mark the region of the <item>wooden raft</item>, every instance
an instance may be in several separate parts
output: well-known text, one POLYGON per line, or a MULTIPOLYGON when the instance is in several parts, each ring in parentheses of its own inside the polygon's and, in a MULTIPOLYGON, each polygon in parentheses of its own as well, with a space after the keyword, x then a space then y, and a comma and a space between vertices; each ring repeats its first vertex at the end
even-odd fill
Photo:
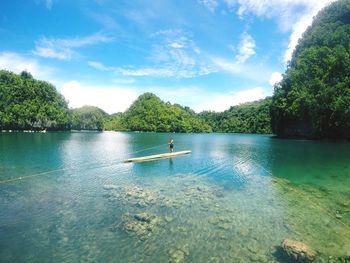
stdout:
POLYGON ((146 156, 142 157, 132 158, 125 160, 124 163, 137 162, 153 161, 157 160, 170 158, 179 156, 189 154, 193 151, 190 150, 186 150, 182 151, 179 151, 170 153, 166 153, 154 155, 146 156))

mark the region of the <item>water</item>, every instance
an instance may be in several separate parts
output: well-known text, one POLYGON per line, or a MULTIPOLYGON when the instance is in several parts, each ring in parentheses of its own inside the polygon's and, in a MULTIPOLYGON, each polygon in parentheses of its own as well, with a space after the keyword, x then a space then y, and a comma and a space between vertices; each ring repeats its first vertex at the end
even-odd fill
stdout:
POLYGON ((0 262, 249 262, 289 262, 278 248, 284 238, 302 240, 319 252, 318 262, 327 262, 329 256, 338 257, 350 256, 350 143, 279 140, 260 135, 212 134, 172 134, 103 132, 105 133, 0 133, 0 239, 0 262), (175 158, 152 162, 123 164, 124 159, 169 151, 167 143, 171 135, 175 141, 175 150, 192 150, 193 154, 175 158), (20 176, 22 180, 10 181, 20 176))

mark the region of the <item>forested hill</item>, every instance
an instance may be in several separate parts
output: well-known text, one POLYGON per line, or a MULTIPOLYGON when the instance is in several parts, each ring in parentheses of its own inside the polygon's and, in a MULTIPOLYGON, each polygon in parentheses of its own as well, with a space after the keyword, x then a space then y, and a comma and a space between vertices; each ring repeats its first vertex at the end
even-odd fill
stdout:
POLYGON ((26 130, 24 129, 38 130, 46 129, 53 130, 64 130, 70 128, 70 118, 67 103, 62 95, 57 92, 54 86, 47 82, 36 80, 32 77, 30 73, 24 71, 19 75, 6 71, 0 69, 0 130, 26 130))
POLYGON ((152 93, 145 93, 138 98, 129 108, 124 114, 124 123, 128 130, 146 131, 169 132, 211 132, 212 128, 202 120, 198 118, 194 112, 187 107, 185 108, 177 104, 166 103, 152 93))
POLYGON ((311 26, 307 29, 295 50, 289 66, 282 80, 275 88, 271 109, 273 132, 282 137, 297 137, 320 138, 330 137, 337 138, 350 138, 350 0, 341 0, 331 4, 320 12, 315 18, 311 26))
POLYGON ((97 107, 91 106, 82 106, 84 107, 73 109, 71 111, 71 128, 77 130, 103 130, 104 128, 104 122, 105 120, 109 115, 101 109, 97 107))
POLYGON ((197 115, 191 108, 163 101, 153 93, 144 93, 124 112, 110 115, 97 107, 89 106, 69 110, 65 99, 56 91, 55 87, 47 82, 36 80, 27 72, 23 72, 19 75, 6 71, 0 71, 0 130, 40 130, 44 129, 53 130, 107 130, 130 131, 171 132, 225 132, 248 133, 270 133, 269 105, 271 100, 267 99, 235 106, 224 112, 219 113, 213 112, 204 112, 197 115))
POLYGON ((223 132, 246 133, 264 133, 266 134, 271 133, 271 127, 270 110, 271 98, 268 97, 262 100, 251 102, 246 103, 231 107, 230 109, 223 112, 217 112, 205 111, 199 114, 199 117, 209 124, 213 129, 214 132, 223 132))
POLYGON ((224 132, 247 133, 271 133, 271 129, 269 112, 271 97, 260 101, 247 103, 232 107, 228 110, 224 112, 212 112, 208 111, 197 114, 188 107, 183 107, 177 104, 166 103, 152 93, 145 93, 136 100, 125 113, 116 114, 106 120, 105 125, 106 129, 119 130, 153 131, 164 132, 224 132))

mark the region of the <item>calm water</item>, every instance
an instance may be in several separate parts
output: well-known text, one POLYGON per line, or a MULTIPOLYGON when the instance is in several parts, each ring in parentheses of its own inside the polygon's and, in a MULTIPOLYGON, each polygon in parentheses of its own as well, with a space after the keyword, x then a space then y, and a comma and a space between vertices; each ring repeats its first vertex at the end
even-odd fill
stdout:
POLYGON ((350 256, 350 143, 345 143, 280 140, 258 135, 196 134, 173 134, 176 150, 193 150, 192 154, 172 159, 134 164, 123 164, 124 159, 168 151, 169 134, 104 132, 100 133, 48 133, 44 134, 0 133, 0 246, 0 262, 249 262, 288 262, 277 249, 284 238, 302 240, 319 252, 319 263, 331 256, 350 256), (24 179, 15 181, 10 180, 19 177, 24 179))

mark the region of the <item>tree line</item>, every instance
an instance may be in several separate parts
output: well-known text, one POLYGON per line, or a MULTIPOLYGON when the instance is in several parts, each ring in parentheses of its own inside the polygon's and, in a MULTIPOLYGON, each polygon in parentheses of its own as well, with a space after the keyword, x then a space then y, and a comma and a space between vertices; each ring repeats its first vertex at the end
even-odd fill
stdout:
POLYGON ((350 0, 339 0, 320 11, 313 21, 312 25, 308 28, 299 42, 281 82, 275 86, 271 109, 272 127, 274 133, 281 137, 333 138, 350 138, 350 0))
POLYGON ((198 114, 188 107, 163 101, 152 93, 144 93, 123 113, 108 114, 98 107, 86 106, 75 109, 69 109, 67 103, 62 95, 58 93, 54 86, 47 82, 36 80, 29 73, 24 71, 19 75, 3 70, 0 73, 0 129, 5 130, 82 130, 106 130, 129 131, 170 132, 234 132, 257 133, 267 133, 271 131, 269 123, 268 104, 270 100, 259 101, 255 103, 249 103, 233 107, 223 113, 205 112, 198 114))

